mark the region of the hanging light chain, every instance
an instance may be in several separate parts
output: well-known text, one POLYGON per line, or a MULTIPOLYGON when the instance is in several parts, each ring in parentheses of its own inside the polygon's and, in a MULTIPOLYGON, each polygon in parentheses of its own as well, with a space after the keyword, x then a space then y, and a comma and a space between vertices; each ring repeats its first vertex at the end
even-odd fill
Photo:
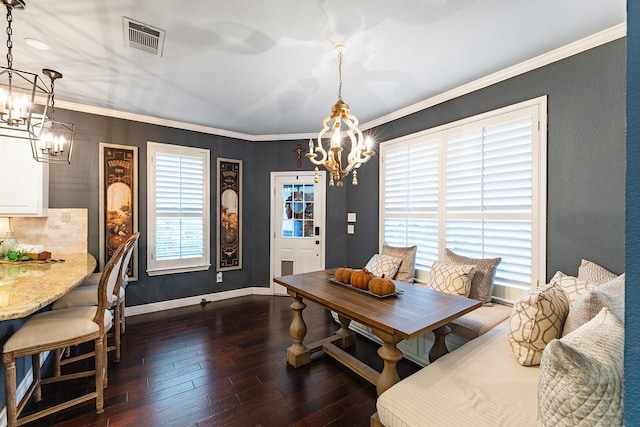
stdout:
POLYGON ((54 117, 55 111, 55 93, 54 89, 55 83, 54 85, 55 78, 51 77, 51 119, 52 121, 56 119, 54 117))
POLYGON ((338 99, 342 101, 342 63, 343 55, 342 51, 338 51, 338 72, 339 80, 338 99))
POLYGON ((7 44, 6 42, 7 50, 7 54, 6 56, 9 69, 12 69, 13 56, 12 55, 12 42, 11 38, 12 34, 12 29, 11 25, 12 21, 12 7, 9 5, 7 5, 7 16, 6 14, 7 26, 6 30, 7 38, 7 44))

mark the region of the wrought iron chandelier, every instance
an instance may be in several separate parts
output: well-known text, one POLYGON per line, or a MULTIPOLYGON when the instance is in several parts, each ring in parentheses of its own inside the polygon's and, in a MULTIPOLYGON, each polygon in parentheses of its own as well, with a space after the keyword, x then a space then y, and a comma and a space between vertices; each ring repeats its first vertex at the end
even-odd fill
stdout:
MULTIPOLYGON (((342 44, 335 44, 334 49, 338 56, 338 74, 339 78, 338 101, 333 105, 331 114, 323 120, 323 127, 319 134, 316 142, 309 140, 309 151, 306 155, 314 165, 323 165, 330 173, 329 185, 343 186, 342 179, 352 171, 352 185, 357 185, 357 168, 368 161, 374 153, 372 149, 372 142, 370 138, 365 139, 361 131, 358 127, 359 122, 356 116, 349 112, 349 106, 342 100, 342 59, 346 46, 342 44), (346 166, 342 160, 343 145, 343 132, 348 137, 351 147, 346 157, 346 166), (329 144, 326 150, 323 144, 329 144), (323 138, 330 140, 323 143, 323 138)), ((315 167, 315 182, 318 183, 318 167, 315 167)))
MULTIPOLYGON (((26 8, 26 2, 22 0, 1 0, 7 11, 6 17, 7 23, 7 67, 0 67, 0 137, 16 138, 30 141, 34 159, 41 162, 70 164, 70 156, 73 139, 73 131, 70 138, 63 142, 59 139, 51 138, 51 142, 57 141, 57 145, 46 148, 46 141, 41 142, 41 137, 45 129, 50 130, 55 134, 61 123, 54 120, 51 109, 53 98, 53 81, 63 76, 55 71, 46 69, 42 71, 51 78, 51 89, 44 83, 38 74, 13 69, 13 50, 12 34, 13 10, 22 10, 26 8)), ((47 133, 44 138, 50 138, 47 133)))
POLYGON ((43 69, 42 72, 50 78, 51 86, 51 102, 50 117, 46 117, 42 124, 40 131, 40 135, 37 140, 31 139, 31 146, 34 159, 40 162, 59 164, 70 164, 75 132, 75 126, 71 123, 61 122, 55 120, 55 101, 54 88, 56 79, 62 78, 62 74, 54 70, 48 69, 43 69))

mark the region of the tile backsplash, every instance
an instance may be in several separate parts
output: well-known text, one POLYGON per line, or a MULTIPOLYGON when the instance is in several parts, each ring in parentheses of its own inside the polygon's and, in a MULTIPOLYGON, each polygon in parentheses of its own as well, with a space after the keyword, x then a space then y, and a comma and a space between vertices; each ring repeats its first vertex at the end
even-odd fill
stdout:
POLYGON ((0 240, 4 238, 7 231, 13 230, 19 243, 38 245, 43 245, 45 250, 51 252, 53 259, 64 253, 86 253, 88 249, 88 210, 84 208, 48 208, 48 217, 22 217, 0 218, 0 240))

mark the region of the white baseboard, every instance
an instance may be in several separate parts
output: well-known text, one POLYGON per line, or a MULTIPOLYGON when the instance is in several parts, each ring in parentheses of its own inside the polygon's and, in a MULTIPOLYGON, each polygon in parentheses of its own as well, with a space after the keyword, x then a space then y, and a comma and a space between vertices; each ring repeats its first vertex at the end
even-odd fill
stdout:
POLYGON ((219 301, 232 298, 251 295, 273 295, 273 289, 266 287, 250 287, 240 289, 221 292, 171 300, 135 306, 127 307, 125 311, 126 317, 183 307, 199 304, 203 299, 209 302, 219 301))

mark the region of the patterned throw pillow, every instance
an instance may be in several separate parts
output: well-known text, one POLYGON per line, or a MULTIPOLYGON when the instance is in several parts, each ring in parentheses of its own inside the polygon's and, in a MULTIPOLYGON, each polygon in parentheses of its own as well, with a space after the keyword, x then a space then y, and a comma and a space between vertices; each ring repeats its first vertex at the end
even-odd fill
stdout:
POLYGON ((469 298, 480 300, 486 305, 491 305, 491 298, 497 266, 501 261, 501 258, 483 259, 475 259, 459 255, 446 248, 445 262, 453 264, 472 265, 476 265, 476 270, 471 284, 471 288, 469 294, 469 298))
POLYGON ((566 294, 558 284, 551 283, 528 292, 515 302, 509 322, 509 330, 508 337, 512 351, 521 365, 526 366, 539 365, 545 346, 554 339, 560 337, 565 319, 569 311, 569 302, 566 294))
POLYGON ((457 265, 442 263, 435 260, 430 271, 430 276, 426 286, 437 291, 468 297, 471 284, 475 271, 475 265, 457 265))
POLYGON ((402 259, 399 269, 393 279, 409 283, 413 283, 415 274, 415 259, 417 250, 417 246, 405 247, 396 247, 384 245, 382 250, 382 254, 402 259))
POLYGON ((600 312, 603 307, 606 307, 622 321, 624 322, 624 297, 625 275, 623 274, 612 280, 592 289, 586 293, 579 296, 572 304, 564 325, 562 336, 565 336, 578 328, 593 318, 600 312))
POLYGON ((385 278, 393 278, 397 271, 399 267, 402 260, 388 255, 375 254, 367 263, 364 268, 374 274, 374 276, 382 277, 384 275, 385 278))
POLYGON ((582 259, 578 271, 577 279, 585 280, 596 283, 601 284, 609 281, 614 279, 619 276, 594 262, 582 259))
POLYGON ((566 293, 570 303, 572 303, 581 295, 598 286, 598 283, 593 282, 566 275, 559 270, 551 279, 550 283, 557 283, 566 293))
POLYGON ((538 426, 623 426, 623 381, 624 327, 620 320, 604 307, 596 317, 562 339, 551 342, 545 350, 541 362, 538 389, 538 426))

